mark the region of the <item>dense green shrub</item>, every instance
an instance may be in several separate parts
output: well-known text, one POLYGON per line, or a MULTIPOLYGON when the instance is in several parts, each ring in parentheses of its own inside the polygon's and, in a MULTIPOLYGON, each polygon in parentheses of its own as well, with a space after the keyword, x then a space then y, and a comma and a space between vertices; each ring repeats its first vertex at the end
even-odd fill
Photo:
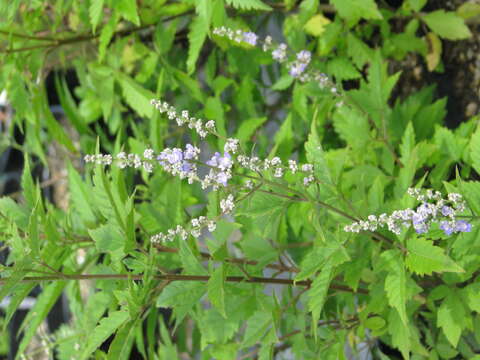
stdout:
POLYGON ((61 359, 128 359, 134 347, 144 358, 269 359, 288 350, 296 359, 345 359, 346 348, 358 351, 366 346, 375 358, 474 358, 480 350, 479 250, 478 223, 480 196, 480 135, 476 116, 452 130, 444 126, 447 99, 436 97, 435 86, 427 86, 405 98, 391 97, 402 73, 389 73, 387 65, 417 53, 428 71, 442 73, 442 43, 472 36, 464 21, 480 14, 480 6, 471 0, 452 12, 425 0, 404 0, 398 7, 371 0, 292 1, 228 0, 171 1, 159 0, 15 1, 0 4, 1 89, 5 89, 14 112, 1 146, 25 152, 21 202, 7 196, 0 199, 1 241, 9 251, 8 263, 1 266, 0 299, 10 296, 5 325, 28 292, 38 284, 44 289, 25 320, 19 354, 33 355, 25 350, 57 299, 66 293, 73 319, 53 334, 43 336, 46 347, 61 359), (62 149, 69 188, 69 205, 65 210, 47 200, 31 169, 41 167, 51 169, 51 143, 62 149), (53 117, 46 80, 51 79, 67 120, 53 117), (165 323, 157 308, 172 308, 174 317, 165 323), (24 141, 15 140, 15 132, 24 133, 24 141))

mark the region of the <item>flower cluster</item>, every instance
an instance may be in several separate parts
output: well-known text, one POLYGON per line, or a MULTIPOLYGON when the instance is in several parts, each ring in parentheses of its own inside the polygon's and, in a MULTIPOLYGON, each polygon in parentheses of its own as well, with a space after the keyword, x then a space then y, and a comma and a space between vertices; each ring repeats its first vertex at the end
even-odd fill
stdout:
POLYGON ((171 120, 175 119, 179 127, 180 126, 187 125, 190 129, 194 129, 198 133, 201 138, 205 138, 208 133, 215 131, 215 123, 213 120, 209 120, 205 123, 200 119, 194 117, 190 117, 188 110, 184 110, 180 113, 177 113, 177 110, 167 102, 162 102, 158 100, 152 99, 151 104, 161 113, 166 113, 168 118, 171 120))
POLYGON ((184 151, 178 148, 166 148, 157 156, 157 160, 164 170, 175 176, 175 175, 179 175, 181 179, 187 178, 190 185, 194 180, 198 180, 197 167, 193 160, 198 160, 200 149, 188 143, 184 151))
POLYGON ((94 163, 98 165, 111 165, 115 161, 117 166, 120 168, 132 167, 136 169, 143 167, 147 172, 151 173, 153 170, 153 165, 152 161, 154 157, 152 149, 146 149, 143 154, 143 158, 136 154, 121 152, 116 155, 115 158, 109 154, 103 154, 85 155, 84 159, 86 163, 94 163))
POLYGON ((448 194, 447 199, 443 199, 441 192, 429 190, 422 192, 418 189, 410 188, 407 193, 422 203, 415 210, 411 209, 397 210, 390 215, 382 214, 378 217, 374 215, 369 215, 367 220, 362 220, 351 224, 344 227, 344 231, 357 233, 361 231, 375 231, 377 228, 387 226, 388 230, 396 234, 400 234, 402 227, 407 228, 412 227, 416 232, 420 234, 428 232, 433 223, 439 222, 439 227, 448 236, 454 233, 463 232, 470 232, 472 225, 464 220, 456 220, 457 213, 463 212, 466 207, 461 195, 457 193, 452 193, 448 194))
POLYGON ((262 160, 256 156, 250 157, 243 155, 238 155, 237 160, 242 167, 255 172, 266 171, 272 171, 274 177, 279 178, 283 177, 286 172, 289 171, 294 174, 300 171, 304 172, 306 176, 304 177, 303 182, 305 186, 307 186, 314 181, 313 170, 313 164, 302 164, 299 171, 299 166, 295 160, 288 160, 288 167, 284 165, 279 157, 273 157, 272 159, 268 159, 262 160))

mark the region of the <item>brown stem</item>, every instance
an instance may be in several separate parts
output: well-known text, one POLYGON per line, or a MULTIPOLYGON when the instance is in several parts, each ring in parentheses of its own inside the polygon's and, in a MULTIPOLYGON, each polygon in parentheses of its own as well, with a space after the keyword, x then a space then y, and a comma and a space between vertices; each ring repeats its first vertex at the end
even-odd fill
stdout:
MULTIPOLYGON (((6 49, 0 52, 8 54, 32 50, 40 49, 44 48, 46 49, 56 47, 58 47, 69 44, 76 43, 93 40, 99 37, 102 31, 99 31, 94 34, 86 34, 64 39, 52 39, 52 42, 49 44, 42 44, 30 46, 14 49, 6 49)), ((113 37, 129 35, 133 33, 141 31, 157 25, 156 23, 154 24, 149 24, 136 27, 128 29, 121 30, 114 33, 113 37)), ((163 22, 167 22, 179 17, 187 15, 192 13, 194 11, 188 11, 181 14, 174 15, 163 19, 163 22)))

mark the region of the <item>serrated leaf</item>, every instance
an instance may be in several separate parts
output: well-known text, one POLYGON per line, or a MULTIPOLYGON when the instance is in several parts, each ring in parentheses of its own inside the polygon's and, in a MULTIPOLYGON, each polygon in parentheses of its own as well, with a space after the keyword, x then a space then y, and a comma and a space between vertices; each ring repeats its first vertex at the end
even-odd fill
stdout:
POLYGON ((324 157, 324 153, 316 130, 315 122, 312 122, 311 132, 308 137, 308 141, 305 143, 305 147, 307 158, 310 163, 314 165, 314 173, 316 178, 323 182, 327 184, 332 184, 332 180, 329 169, 326 162, 324 157))
POLYGON ((88 232, 94 241, 96 247, 99 252, 103 252, 123 254, 123 252, 126 242, 125 236, 119 228, 113 224, 107 223, 95 229, 89 229, 88 232))
POLYGON ((354 22, 361 18, 368 19, 383 19, 374 0, 331 0, 331 2, 335 7, 341 17, 354 22))
POLYGON ((469 148, 470 146, 470 154, 472 161, 472 165, 475 170, 479 175, 480 173, 480 128, 476 130, 476 131, 472 136, 471 138, 469 148))
POLYGON ((129 319, 129 313, 125 311, 119 310, 117 311, 111 312, 108 316, 103 318, 99 323, 97 327, 90 333, 86 344, 80 356, 81 360, 89 358, 92 353, 106 340, 124 323, 129 319))
POLYGON ((24 167, 21 180, 22 193, 29 208, 34 208, 36 201, 36 191, 31 172, 30 166, 30 162, 27 154, 25 154, 24 161, 24 167))
MULTIPOLYGON (((333 272, 333 268, 331 264, 327 263, 322 269, 320 273, 314 280, 309 290, 308 295, 309 299, 308 304, 308 308, 312 313, 312 324, 317 324, 327 296, 329 287, 332 277, 333 272)), ((316 339, 317 331, 317 326, 313 326, 312 329, 316 339)))
POLYGON ((447 39, 452 40, 456 40, 465 39, 471 37, 471 33, 469 29, 466 25, 463 18, 459 16, 454 12, 446 12, 443 10, 437 10, 435 11, 424 15, 420 18, 429 26, 430 29, 441 37, 447 39))
POLYGON ((225 292, 224 287, 225 277, 223 265, 221 265, 213 271, 209 280, 207 284, 207 292, 209 299, 212 304, 219 312, 224 318, 228 318, 225 311, 225 292))
POLYGON ((248 347, 253 345, 262 340, 271 324, 272 324, 272 316, 269 312, 265 311, 257 311, 252 317, 248 319, 247 323, 247 327, 243 339, 242 344, 242 348, 248 347))
POLYGON ((407 240, 407 244, 408 254, 405 261, 407 268, 414 273, 421 275, 430 275, 434 272, 464 272, 464 270, 445 254, 443 249, 434 245, 432 241, 422 238, 413 237, 407 240))
POLYGON ((273 9, 272 8, 261 1, 259 0, 226 0, 226 3, 231 6, 237 9, 244 10, 259 10, 270 11, 273 9))
POLYGON ((242 142, 246 142, 250 140, 250 139, 257 130, 267 119, 267 117, 260 117, 256 118, 251 118, 241 122, 241 123, 237 131, 236 138, 240 140, 242 142))
POLYGON ((404 326, 407 326, 408 321, 406 311, 406 304, 407 300, 406 293, 406 276, 401 254, 398 251, 382 253, 382 257, 386 260, 389 270, 385 280, 385 290, 389 304, 396 309, 404 326))
POLYGON ((327 65, 328 73, 334 76, 337 81, 348 80, 356 79, 361 77, 360 73, 353 65, 348 58, 344 57, 337 56, 328 62, 327 65))
POLYGON ((124 18, 138 26, 140 25, 140 19, 138 15, 137 8, 137 1, 135 0, 116 0, 115 2, 115 6, 123 17, 124 18))
POLYGON ((446 337, 453 347, 457 347, 458 342, 460 338, 463 328, 464 319, 466 315, 465 310, 460 298, 453 294, 449 294, 443 301, 438 310, 437 315, 437 326, 441 327, 446 337))
POLYGON ((104 25, 100 32, 99 41, 99 47, 98 54, 99 62, 101 63, 105 57, 107 48, 115 32, 116 26, 118 22, 118 18, 116 10, 114 11, 106 25, 104 25))
POLYGON ((172 282, 163 289, 162 292, 158 298, 156 303, 157 307, 173 307, 177 326, 191 310, 200 300, 206 291, 206 287, 204 283, 192 282, 172 282))
POLYGON ((94 34, 101 17, 104 3, 104 0, 91 0, 90 3, 89 12, 90 22, 92 26, 93 32, 94 34))
POLYGON ((190 76, 195 70, 195 65, 200 53, 200 51, 206 38, 208 31, 208 24, 205 19, 201 17, 196 17, 193 21, 190 26, 188 35, 189 45, 187 63, 187 71, 190 76))
POLYGON ((109 348, 108 353, 108 360, 126 360, 130 359, 130 355, 134 339, 135 341, 135 335, 138 328, 139 322, 137 318, 136 320, 127 322, 119 329, 109 348))
POLYGON ((118 72, 114 75, 121 86, 123 95, 128 105, 137 112, 140 116, 150 118, 153 116, 153 111, 154 109, 150 102, 155 97, 154 93, 146 89, 129 77, 122 73, 118 72))
POLYGON ((361 68, 372 58, 373 54, 373 50, 361 40, 352 33, 350 31, 347 36, 347 53, 350 58, 355 65, 359 68, 361 68))
POLYGON ((180 248, 178 253, 186 274, 204 275, 208 274, 205 268, 203 268, 199 261, 195 256, 192 251, 190 247, 186 241, 180 241, 180 248))
POLYGON ((323 34, 325 31, 326 26, 332 22, 329 19, 325 17, 321 14, 317 14, 310 18, 304 26, 304 29, 306 33, 317 37, 323 34))
POLYGON ((90 186, 84 183, 80 177, 78 173, 69 162, 67 165, 68 172, 68 176, 69 188, 72 204, 75 209, 83 220, 87 223, 93 223, 96 219, 89 199, 90 199, 91 190, 90 186))

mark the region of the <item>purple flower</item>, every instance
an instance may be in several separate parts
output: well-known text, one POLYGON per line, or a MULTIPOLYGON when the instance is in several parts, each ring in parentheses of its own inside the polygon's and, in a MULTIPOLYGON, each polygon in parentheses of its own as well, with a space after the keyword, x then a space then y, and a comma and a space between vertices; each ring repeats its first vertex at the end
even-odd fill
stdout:
POLYGON ((213 167, 217 167, 219 163, 219 158, 220 160, 221 156, 219 152, 215 152, 213 157, 205 163, 208 165, 213 167))
POLYGON ((445 235, 450 236, 455 230, 452 226, 450 222, 448 221, 441 221, 440 224, 440 229, 444 231, 445 235))
POLYGON ((425 217, 417 213, 414 213, 411 218, 413 225, 417 225, 421 224, 425 221, 425 217))
POLYGON ((243 41, 249 44, 254 46, 257 44, 257 40, 258 36, 255 33, 251 32, 244 32, 243 35, 243 41))
POLYGON ((417 233, 420 234, 428 232, 428 225, 425 223, 417 223, 419 224, 414 224, 414 228, 417 233))
POLYGON ((458 232, 470 232, 472 227, 471 224, 466 221, 462 220, 458 220, 455 224, 455 230, 458 232))
POLYGON ((216 177, 216 181, 224 186, 226 186, 229 178, 228 174, 224 172, 219 172, 216 177))
POLYGON ((311 52, 307 50, 303 50, 296 54, 296 56, 298 61, 303 63, 307 64, 310 62, 311 58, 311 52))
POLYGON ((167 154, 166 158, 169 163, 173 165, 178 163, 182 161, 183 159, 183 153, 181 149, 175 148, 173 149, 172 149, 171 153, 167 154))
POLYGON ((291 65, 289 73, 292 77, 296 78, 300 76, 305 70, 307 64, 303 63, 296 62, 291 65))
POLYGON ((448 206, 443 206, 441 210, 442 215, 446 216, 450 216, 454 214, 454 210, 450 207, 448 206))

